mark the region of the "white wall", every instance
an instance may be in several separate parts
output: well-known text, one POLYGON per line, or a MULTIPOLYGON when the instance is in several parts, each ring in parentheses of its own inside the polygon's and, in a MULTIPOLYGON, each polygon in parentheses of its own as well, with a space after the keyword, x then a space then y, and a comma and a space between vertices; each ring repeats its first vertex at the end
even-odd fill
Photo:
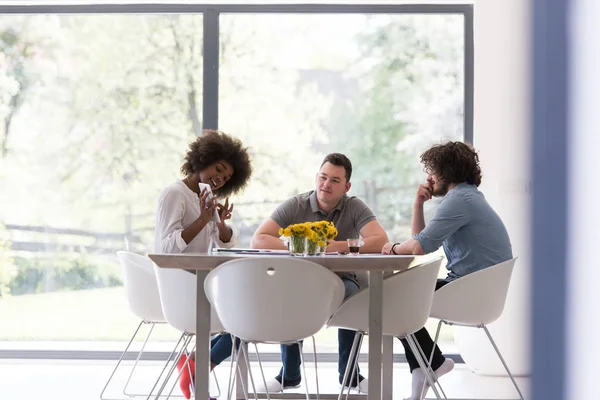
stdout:
MULTIPOLYGON (((530 0, 476 0, 474 7, 475 72, 474 117, 474 146, 479 150, 483 173, 482 191, 506 224, 512 242, 514 255, 519 258, 515 266, 506 307, 503 316, 489 327, 513 374, 523 375, 530 373, 529 346, 529 321, 530 243, 530 215, 528 211, 530 199, 530 167, 531 111, 530 97, 531 27, 529 10, 530 0)), ((506 373, 482 330, 457 329, 456 338, 461 355, 469 367, 479 373, 497 375, 506 373)))
POLYGON ((600 149, 600 75, 600 25, 597 20, 600 15, 600 0, 573 0, 572 5, 570 38, 571 54, 570 61, 571 89, 569 101, 571 108, 569 126, 569 166, 568 253, 567 302, 565 311, 566 327, 566 392, 565 399, 580 399, 590 395, 590 386, 598 377, 598 357, 600 350, 598 335, 600 331, 600 292, 597 287, 600 280, 600 260, 597 255, 600 241, 600 209, 598 205, 600 197, 600 184, 597 177, 600 172, 598 153, 600 149))

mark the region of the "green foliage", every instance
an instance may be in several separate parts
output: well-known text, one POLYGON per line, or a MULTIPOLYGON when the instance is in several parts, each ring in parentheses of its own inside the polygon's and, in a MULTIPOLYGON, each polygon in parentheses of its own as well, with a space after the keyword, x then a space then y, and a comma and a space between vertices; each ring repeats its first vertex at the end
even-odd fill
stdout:
POLYGON ((350 156, 355 166, 353 193, 366 199, 391 237, 407 237, 412 211, 412 202, 417 184, 425 178, 417 157, 429 145, 442 139, 462 139, 462 37, 461 17, 410 15, 400 15, 387 18, 372 17, 356 39, 361 51, 352 69, 346 72, 344 79, 356 85, 355 95, 337 100, 329 122, 331 131, 341 133, 333 138, 336 147, 350 156))
MULTIPOLYGON (((25 338, 123 339, 132 321, 121 288, 87 290, 121 285, 116 257, 96 255, 123 245, 120 236, 137 252, 151 251, 156 202, 161 189, 179 177, 179 169, 189 141, 198 135, 202 124, 203 60, 202 15, 118 15, 2 15, 0 24, 0 188, 3 197, 0 218, 5 224, 24 225, 31 229, 6 232, 0 228, 0 313, 8 321, 1 337, 21 340, 25 338), (43 227, 72 229, 80 233, 52 234, 43 227), (53 324, 60 309, 62 324, 53 324), (144 242, 146 249, 134 246, 144 242)), ((241 138, 253 155, 254 177, 244 194, 235 199, 234 228, 240 233, 238 245, 248 247, 254 230, 285 197, 314 188, 314 175, 325 153, 345 152, 355 164, 351 194, 361 196, 373 209, 394 241, 403 239, 408 228, 415 186, 423 177, 417 155, 434 140, 462 137, 463 76, 463 23, 461 15, 260 15, 223 14, 220 18, 219 103, 219 129, 241 138)))
POLYGON ((15 118, 22 107, 32 96, 31 91, 44 86, 46 76, 52 74, 48 69, 48 54, 51 50, 52 44, 47 35, 52 32, 52 27, 46 24, 47 16, 14 16, 9 19, 5 18, 0 19, 0 158, 5 158, 11 148, 9 137, 13 134, 15 118), (40 29, 43 25, 44 29, 40 29))
MULTIPOLYGON (((423 178, 417 156, 431 141, 460 132, 462 111, 462 17, 443 15, 226 15, 222 15, 219 69, 219 128, 242 139, 253 155, 254 175, 243 196, 231 200, 237 204, 232 222, 242 234, 239 245, 248 245, 254 228, 287 196, 313 189, 316 169, 326 152, 346 152, 355 165, 352 193, 361 197, 372 207, 392 237, 408 226, 415 186, 423 178)), ((13 224, 81 229, 100 232, 127 233, 141 238, 151 248, 156 202, 161 189, 179 177, 178 170, 190 139, 195 137, 201 124, 203 55, 202 15, 4 15, 0 20, 0 45, 9 62, 0 65, 0 86, 8 82, 21 91, 21 106, 10 108, 10 96, 1 103, 0 112, 13 109, 10 150, 0 165, 0 191, 12 194, 7 207, 0 208, 0 218, 13 224), (15 85, 21 75, 28 86, 15 85)), ((67 260, 59 253, 48 256, 56 261, 18 261, 32 266, 29 279, 42 288, 50 275, 64 281, 63 288, 100 284, 89 271, 93 262, 67 260)), ((40 245, 35 250, 44 251, 44 243, 103 247, 89 237, 48 238, 38 230, 13 240, 40 245)))
POLYGON ((78 290, 118 286, 122 285, 120 274, 118 267, 115 263, 108 262, 83 254, 77 254, 70 257, 65 256, 48 258, 39 256, 31 257, 15 257, 15 263, 18 272, 8 284, 13 295, 48 292, 78 290))
POLYGON ((11 292, 11 284, 17 273, 17 269, 10 251, 11 246, 11 242, 8 238, 7 232, 3 224, 0 222, 0 298, 8 296, 11 292))

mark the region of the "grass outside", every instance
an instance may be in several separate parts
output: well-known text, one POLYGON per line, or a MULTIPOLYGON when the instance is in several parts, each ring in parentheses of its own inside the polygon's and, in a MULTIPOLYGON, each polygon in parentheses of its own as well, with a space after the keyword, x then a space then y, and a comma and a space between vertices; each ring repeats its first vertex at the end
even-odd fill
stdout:
MULTIPOLYGON (((47 293, 9 297, 0 299, 0 317, 2 321, 0 328, 0 341, 105 341, 115 342, 128 341, 139 320, 129 312, 122 287, 113 288, 47 293)), ((316 335, 318 350, 325 352, 337 352, 337 329, 324 329, 316 335)), ((155 329, 152 338, 156 341, 175 341, 178 337, 177 330, 166 326, 155 329)), ((442 342, 453 341, 452 329, 447 327, 442 330, 442 342)), ((427 326, 434 334, 436 321, 429 321, 427 326)), ((368 349, 367 343, 368 338, 364 339, 363 352, 368 349)), ((401 347, 396 342, 395 347, 398 352, 401 347)))
MULTIPOLYGON (((127 341, 140 321, 129 311, 122 286, 117 288, 95 289, 65 292, 56 292, 18 296, 14 296, 0 300, 0 315, 4 323, 0 329, 0 340, 23 341, 127 341)), ((174 329, 165 328, 156 333, 156 339, 171 340, 178 335, 174 329)))

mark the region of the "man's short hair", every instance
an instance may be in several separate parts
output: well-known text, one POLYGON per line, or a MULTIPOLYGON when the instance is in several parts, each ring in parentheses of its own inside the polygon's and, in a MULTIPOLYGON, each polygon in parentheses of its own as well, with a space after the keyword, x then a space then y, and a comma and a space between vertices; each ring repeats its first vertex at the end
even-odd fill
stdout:
POLYGON ((328 162, 336 166, 340 166, 344 167, 345 171, 345 177, 347 182, 349 182, 352 174, 352 164, 348 157, 343 154, 339 153, 329 153, 324 159, 321 165, 321 167, 328 162))
POLYGON ((449 183, 459 184, 465 182, 479 187, 482 179, 482 175, 479 163, 479 158, 477 153, 470 145, 457 141, 451 141, 443 144, 434 145, 423 153, 420 158, 426 173, 430 174, 434 174, 440 179, 449 183))

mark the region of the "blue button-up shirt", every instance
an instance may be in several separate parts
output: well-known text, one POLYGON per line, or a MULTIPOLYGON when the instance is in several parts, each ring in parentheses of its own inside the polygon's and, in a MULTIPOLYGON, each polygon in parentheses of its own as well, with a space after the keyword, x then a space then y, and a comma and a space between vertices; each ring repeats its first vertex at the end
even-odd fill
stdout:
POLYGON ((448 261, 446 268, 449 272, 447 279, 452 280, 513 258, 510 240, 506 229, 501 219, 488 203, 476 186, 465 183, 461 183, 449 191, 441 201, 433 218, 422 231, 414 236, 426 253, 434 252, 442 245, 448 261))

